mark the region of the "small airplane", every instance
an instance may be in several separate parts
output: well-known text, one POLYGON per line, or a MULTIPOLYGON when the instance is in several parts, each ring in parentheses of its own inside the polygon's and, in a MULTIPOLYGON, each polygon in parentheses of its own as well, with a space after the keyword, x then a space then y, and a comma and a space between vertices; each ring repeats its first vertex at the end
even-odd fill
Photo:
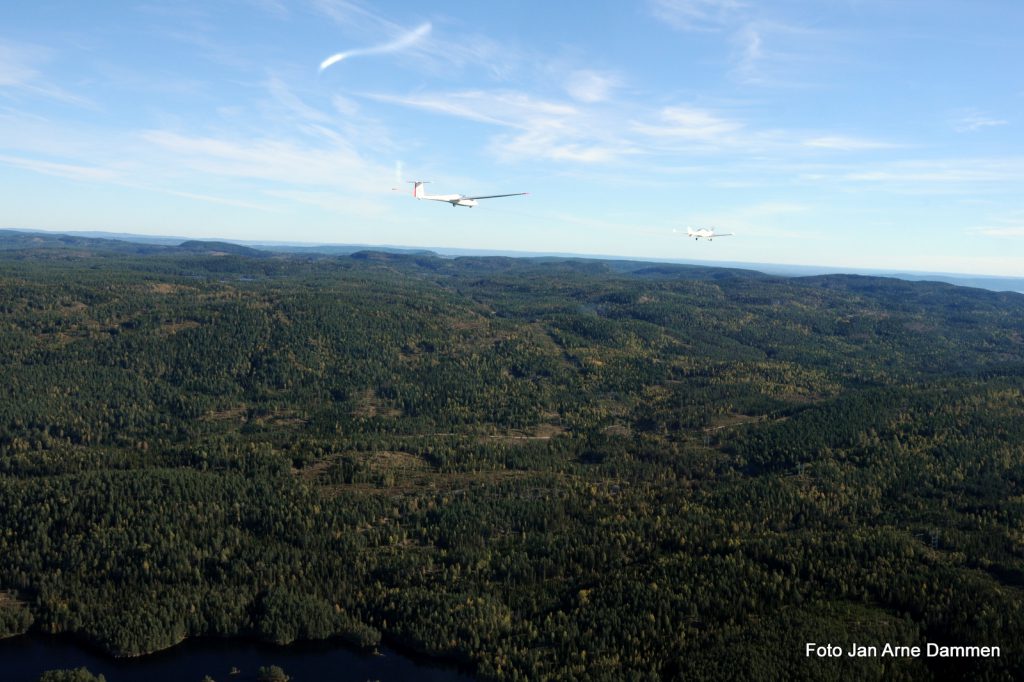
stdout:
POLYGON ((710 241, 716 237, 732 236, 732 233, 719 233, 715 232, 715 228, 699 228, 695 230, 691 228, 687 228, 687 236, 698 240, 702 238, 710 241))
POLYGON ((528 192, 495 195, 479 196, 475 196, 471 197, 459 194, 433 195, 426 194, 423 187, 428 181, 411 181, 414 185, 413 196, 417 199, 431 200, 448 202, 454 207, 458 206, 473 207, 477 205, 478 200, 484 199, 524 195, 528 192))

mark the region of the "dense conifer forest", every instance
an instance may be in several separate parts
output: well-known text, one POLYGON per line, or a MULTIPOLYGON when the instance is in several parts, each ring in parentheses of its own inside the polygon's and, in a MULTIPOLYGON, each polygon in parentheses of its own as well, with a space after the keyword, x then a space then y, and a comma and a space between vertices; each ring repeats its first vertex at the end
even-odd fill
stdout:
POLYGON ((195 635, 249 635, 278 642, 340 636, 363 648, 385 640, 467 664, 486 679, 1024 679, 1024 295, 860 276, 774 278, 750 271, 630 262, 561 259, 443 258, 430 254, 279 255, 213 244, 174 247, 6 235, 0 270, 0 633, 74 633, 122 657, 160 650, 195 635), (999 646, 1000 657, 822 658, 806 656, 806 643, 999 646))

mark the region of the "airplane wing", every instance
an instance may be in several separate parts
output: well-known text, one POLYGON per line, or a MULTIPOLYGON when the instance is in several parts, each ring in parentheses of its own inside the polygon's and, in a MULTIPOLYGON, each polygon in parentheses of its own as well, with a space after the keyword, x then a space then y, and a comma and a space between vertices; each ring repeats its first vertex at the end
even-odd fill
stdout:
POLYGON ((464 199, 475 200, 504 197, 512 196, 516 196, 530 194, 527 192, 520 193, 503 194, 495 195, 481 196, 463 197, 464 199))

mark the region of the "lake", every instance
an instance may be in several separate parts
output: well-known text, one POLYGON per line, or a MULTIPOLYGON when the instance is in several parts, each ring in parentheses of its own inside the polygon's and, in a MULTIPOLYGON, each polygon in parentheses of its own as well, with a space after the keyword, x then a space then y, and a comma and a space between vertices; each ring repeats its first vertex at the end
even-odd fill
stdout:
POLYGON ((280 666, 296 682, 348 682, 420 680, 427 682, 463 682, 475 679, 467 671, 420 656, 403 654, 382 646, 380 656, 354 649, 337 640, 299 643, 283 646, 236 638, 194 638, 170 649, 139 658, 115 659, 71 637, 31 634, 0 640, 0 678, 7 682, 36 682, 42 672, 49 669, 86 667, 94 674, 103 673, 108 682, 200 682, 205 674, 220 682, 254 682, 259 666, 280 666), (233 666, 241 671, 236 675, 229 675, 233 666))

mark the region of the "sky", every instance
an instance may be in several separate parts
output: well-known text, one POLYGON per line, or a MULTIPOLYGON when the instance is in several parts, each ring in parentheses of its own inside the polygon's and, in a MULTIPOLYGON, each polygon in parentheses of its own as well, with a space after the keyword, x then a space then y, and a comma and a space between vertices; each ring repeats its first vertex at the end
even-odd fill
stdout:
POLYGON ((216 2, 37 2, 7 3, 0 26, 0 227, 59 231, 104 231, 214 239, 386 245, 544 252, 1020 276, 1024 275, 1024 4, 1018 0, 768 0, 502 1, 220 0, 216 2), (428 192, 474 195, 529 191, 527 196, 486 200, 471 209, 412 199, 410 180, 429 180, 428 192), (686 227, 712 227, 734 235, 709 242, 686 239, 686 227))

